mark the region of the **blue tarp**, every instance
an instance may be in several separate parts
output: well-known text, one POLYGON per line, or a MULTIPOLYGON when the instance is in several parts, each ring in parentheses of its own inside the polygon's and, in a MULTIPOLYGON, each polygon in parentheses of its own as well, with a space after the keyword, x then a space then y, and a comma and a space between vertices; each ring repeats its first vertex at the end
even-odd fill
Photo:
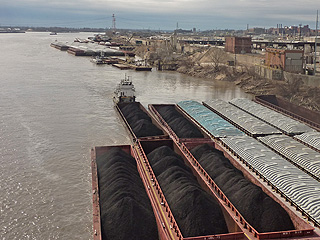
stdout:
POLYGON ((239 136, 241 136, 245 134, 230 123, 219 116, 204 106, 200 103, 195 101, 182 101, 178 103, 179 108, 180 107, 196 121, 201 125, 210 133, 215 137, 239 136))

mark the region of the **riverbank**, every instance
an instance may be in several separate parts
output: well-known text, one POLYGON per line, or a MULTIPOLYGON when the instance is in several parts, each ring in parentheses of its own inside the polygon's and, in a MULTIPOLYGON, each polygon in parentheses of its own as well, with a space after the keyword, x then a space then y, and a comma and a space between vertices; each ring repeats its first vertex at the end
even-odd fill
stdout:
POLYGON ((178 72, 192 76, 197 77, 222 81, 227 81, 232 82, 241 88, 247 93, 255 95, 259 95, 272 94, 280 96, 300 106, 303 106, 312 110, 320 111, 320 88, 306 86, 301 79, 298 77, 293 78, 288 81, 279 81, 263 78, 259 76, 251 69, 244 66, 235 68, 228 66, 222 66, 217 70, 212 66, 208 65, 204 66, 199 65, 195 65, 192 67, 180 66, 177 70, 178 72))
POLYGON ((280 96, 293 103, 307 108, 313 110, 320 111, 320 88, 310 86, 306 82, 305 75, 295 75, 287 74, 286 80, 274 80, 263 78, 255 72, 254 65, 260 63, 265 57, 260 54, 254 54, 237 56, 237 67, 227 65, 228 62, 233 62, 235 56, 225 52, 223 48, 217 47, 210 47, 188 46, 188 51, 186 50, 182 55, 175 52, 166 45, 157 44, 149 45, 143 45, 136 48, 135 53, 142 58, 147 59, 149 63, 155 66, 159 63, 177 65, 176 71, 194 77, 229 82, 237 85, 247 93, 255 95, 260 95, 271 94, 280 96))

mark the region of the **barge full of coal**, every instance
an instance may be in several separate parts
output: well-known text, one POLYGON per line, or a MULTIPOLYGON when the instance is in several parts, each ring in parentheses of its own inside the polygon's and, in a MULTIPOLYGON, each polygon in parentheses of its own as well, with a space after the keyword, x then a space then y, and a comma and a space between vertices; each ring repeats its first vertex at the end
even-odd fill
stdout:
POLYGON ((263 138, 270 136, 279 136, 284 135, 294 140, 297 135, 287 134, 271 124, 265 123, 259 125, 263 121, 250 114, 232 105, 228 106, 220 102, 210 102, 200 103, 192 101, 184 101, 177 104, 149 104, 147 109, 139 102, 115 103, 115 109, 132 139, 132 144, 123 146, 106 146, 92 148, 92 175, 94 239, 106 239, 110 231, 114 239, 180 239, 190 240, 221 239, 320 239, 319 230, 320 212, 317 194, 320 182, 263 143, 263 138), (125 206, 136 206, 132 212, 121 208, 123 198, 127 201, 125 206), (111 208, 107 203, 112 200, 118 200, 110 205, 119 210, 107 214, 105 210, 111 208), (125 152, 112 159, 109 152, 119 152, 120 150, 125 152), (115 192, 110 186, 124 187, 123 192, 115 192), (128 221, 122 221, 116 216, 129 216, 128 221), (243 121, 242 116, 248 116, 249 122, 243 121), (127 167, 123 158, 130 159, 127 167), (115 185, 106 180, 120 182, 115 185), (114 167, 111 163, 118 163, 118 168, 114 167), (110 166, 106 171, 101 166, 110 166), (145 233, 146 238, 141 237, 140 233, 145 233), (237 115, 230 114, 233 109, 237 115))

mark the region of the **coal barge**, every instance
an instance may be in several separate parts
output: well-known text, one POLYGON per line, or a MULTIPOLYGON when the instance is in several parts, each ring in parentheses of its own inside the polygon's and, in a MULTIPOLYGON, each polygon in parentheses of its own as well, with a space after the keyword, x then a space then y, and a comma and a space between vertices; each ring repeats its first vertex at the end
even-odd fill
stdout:
MULTIPOLYGON (((114 148, 121 148, 136 161, 136 169, 141 181, 149 200, 143 203, 152 207, 153 216, 148 215, 149 222, 155 222, 157 227, 156 236, 148 239, 250 239, 320 239, 319 230, 319 206, 316 193, 320 183, 261 142, 260 137, 285 135, 293 139, 291 134, 280 133, 278 128, 265 127, 255 135, 251 124, 247 125, 235 119, 230 119, 221 111, 215 111, 207 105, 191 101, 186 101, 170 105, 149 105, 147 110, 138 102, 120 102, 115 102, 115 108, 132 139, 132 146, 108 146, 92 148, 92 174, 94 239, 106 239, 106 229, 113 229, 120 236, 126 227, 120 227, 110 219, 108 228, 102 222, 101 210, 103 204, 100 199, 102 185, 97 168, 97 159, 114 148), (227 168, 222 172, 236 172, 235 179, 242 183, 241 190, 236 196, 229 190, 233 184, 227 183, 231 175, 223 174, 219 177, 214 175, 214 171, 218 166, 212 167, 210 161, 217 161, 227 168), (210 152, 206 155, 213 157, 206 159, 201 157, 202 147, 210 152), (214 207, 207 211, 201 210, 201 205, 214 207), (210 225, 219 225, 222 230, 210 229, 210 225), (244 191, 244 186, 253 190, 253 195, 244 191), (269 212, 266 208, 261 210, 261 205, 270 207, 269 212), (272 218, 276 212, 281 214, 272 218), (228 177, 221 181, 223 175, 228 177), (241 195, 241 202, 237 201, 241 195), (203 196, 200 202, 199 195, 203 196), (277 222, 277 218, 282 220, 277 222)), ((132 218, 132 222, 140 220, 144 223, 129 231, 127 239, 135 239, 136 233, 142 232, 145 224, 137 212, 132 218)), ((125 171, 119 175, 124 176, 130 174, 125 171)))

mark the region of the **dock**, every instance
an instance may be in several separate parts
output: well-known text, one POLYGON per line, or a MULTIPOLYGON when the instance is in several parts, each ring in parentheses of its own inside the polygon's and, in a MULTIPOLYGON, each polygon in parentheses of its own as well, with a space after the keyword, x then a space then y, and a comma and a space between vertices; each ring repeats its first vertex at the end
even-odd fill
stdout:
POLYGON ((127 64, 123 64, 117 63, 116 64, 112 64, 112 66, 116 67, 122 70, 128 69, 132 69, 133 68, 129 65, 127 64))
POLYGON ((97 56, 102 54, 103 56, 108 57, 119 57, 128 56, 133 57, 136 55, 132 52, 123 50, 115 49, 105 45, 101 45, 97 43, 87 42, 74 42, 71 44, 55 41, 50 44, 50 46, 62 51, 67 51, 67 52, 76 56, 97 56))

